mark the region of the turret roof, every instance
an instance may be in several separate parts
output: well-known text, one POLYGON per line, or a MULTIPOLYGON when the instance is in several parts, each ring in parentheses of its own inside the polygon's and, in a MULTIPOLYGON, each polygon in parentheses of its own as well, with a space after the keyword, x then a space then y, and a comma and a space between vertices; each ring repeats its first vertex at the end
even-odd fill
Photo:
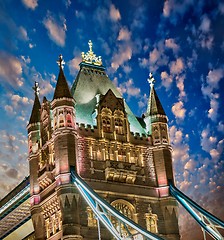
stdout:
POLYGON ((40 109, 41 107, 39 99, 37 94, 35 91, 35 98, 32 110, 32 112, 30 117, 29 124, 40 122, 40 109))
POLYGON ((57 82, 55 90, 53 99, 64 98, 62 97, 72 98, 71 92, 70 91, 65 77, 64 74, 62 67, 60 67, 60 69, 57 82))
POLYGON ((166 116, 165 112, 160 101, 158 96, 154 88, 154 79, 152 75, 150 73, 150 78, 148 80, 150 84, 150 94, 148 102, 148 106, 147 108, 146 115, 150 116, 159 114, 162 115, 166 116))

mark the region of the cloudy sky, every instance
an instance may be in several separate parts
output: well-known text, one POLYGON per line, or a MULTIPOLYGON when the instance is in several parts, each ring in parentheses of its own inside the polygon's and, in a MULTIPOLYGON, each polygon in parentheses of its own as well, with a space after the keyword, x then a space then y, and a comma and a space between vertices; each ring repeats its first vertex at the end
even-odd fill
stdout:
MULTIPOLYGON (((126 0, 128 1, 62 0, 57 2, 40 0, 6 0, 0 2, 0 109, 1 113, 0 124, 0 199, 4 196, 28 174, 26 125, 30 115, 34 97, 32 87, 35 81, 39 82, 41 89, 41 98, 45 95, 48 99, 52 98, 58 72, 58 67, 56 63, 59 53, 63 54, 66 63, 64 71, 71 87, 78 70, 82 51, 88 51, 88 39, 93 41, 93 50, 97 55, 101 55, 109 77, 118 87, 129 105, 135 114, 140 116, 145 112, 149 90, 147 79, 150 70, 156 80, 155 87, 169 119, 170 136, 173 148, 173 159, 177 186, 185 193, 215 215, 224 220, 223 200, 224 164, 223 154, 224 140, 224 122, 223 118, 224 94, 220 89, 224 89, 224 2, 220 1, 196 0, 183 0, 181 4, 176 0, 160 1, 126 0)), ((194 229, 194 239, 202 239, 200 228, 195 226, 186 213, 181 210, 180 221, 182 235, 184 240, 192 239, 192 229, 194 229)))

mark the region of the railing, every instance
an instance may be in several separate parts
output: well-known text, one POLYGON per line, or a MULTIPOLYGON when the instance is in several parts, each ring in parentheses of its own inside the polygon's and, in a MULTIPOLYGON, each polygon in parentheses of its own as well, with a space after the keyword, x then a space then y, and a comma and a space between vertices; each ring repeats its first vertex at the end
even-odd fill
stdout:
MULTIPOLYGON (((76 172, 73 169, 71 172, 72 180, 73 184, 74 183, 81 194, 91 208, 94 213, 99 221, 106 227, 117 240, 143 240, 147 239, 152 240, 163 240, 160 237, 146 230, 133 221, 126 217, 114 208, 107 202, 103 199, 86 184, 84 180, 80 178, 76 172), (117 223, 116 225, 112 223, 112 219, 116 219, 117 223)), ((100 240, 100 233, 99 238, 100 240)))
POLYGON ((205 240, 206 238, 205 232, 206 232, 214 239, 219 240, 223 240, 224 238, 219 231, 220 229, 224 229, 224 222, 219 219, 201 207, 196 203, 184 194, 179 190, 170 182, 169 187, 170 185, 170 192, 172 196, 176 198, 176 199, 190 214, 197 222, 202 228, 203 233, 205 240), (195 209, 196 210, 198 211, 196 213, 195 209))

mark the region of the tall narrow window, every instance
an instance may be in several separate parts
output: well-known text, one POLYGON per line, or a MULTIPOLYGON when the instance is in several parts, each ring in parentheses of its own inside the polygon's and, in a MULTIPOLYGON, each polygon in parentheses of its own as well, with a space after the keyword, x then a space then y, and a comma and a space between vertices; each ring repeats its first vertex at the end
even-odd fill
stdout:
POLYGON ((103 116, 102 119, 102 124, 104 133, 105 132, 111 132, 111 119, 107 116, 103 116))
POLYGON ((123 134, 123 120, 119 118, 115 118, 114 123, 115 121, 115 128, 116 134, 123 134))
POLYGON ((152 209, 150 205, 149 205, 148 209, 148 213, 145 214, 146 224, 147 230, 153 233, 158 233, 157 223, 158 219, 157 215, 152 213, 152 209))

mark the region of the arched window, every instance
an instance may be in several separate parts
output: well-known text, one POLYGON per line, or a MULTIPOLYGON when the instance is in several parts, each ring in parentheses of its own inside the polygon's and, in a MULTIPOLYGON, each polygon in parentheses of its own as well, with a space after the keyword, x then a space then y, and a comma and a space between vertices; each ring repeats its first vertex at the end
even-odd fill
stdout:
POLYGON ((107 116, 103 116, 102 119, 102 123, 103 131, 106 132, 111 132, 111 119, 107 116))
POLYGON ((158 229, 157 224, 158 219, 157 215, 152 213, 152 209, 150 205, 149 205, 148 209, 148 213, 145 214, 146 224, 147 230, 153 233, 158 233, 158 229))
POLYGON ((86 209, 87 214, 88 226, 91 227, 96 227, 97 225, 97 221, 95 215, 92 210, 88 205, 86 209))
POLYGON ((115 128, 116 134, 123 134, 123 120, 120 118, 115 118, 114 123, 115 121, 115 128))
MULTIPOLYGON (((122 214, 132 220, 136 222, 137 222, 136 215, 135 207, 129 202, 125 200, 121 199, 119 199, 112 202, 111 205, 112 206, 122 214)), ((126 227, 124 225, 120 224, 119 223, 116 219, 116 218, 111 217, 113 218, 111 219, 113 224, 118 230, 122 232, 122 236, 124 237, 129 235, 128 234, 126 227), (119 228, 121 229, 118 229, 119 228)), ((131 231, 131 229, 127 229, 130 231, 131 231)))
POLYGON ((119 110, 115 110, 114 113, 114 122, 116 134, 124 134, 124 114, 123 112, 119 110))
POLYGON ((101 121, 102 119, 102 128, 104 132, 112 132, 111 123, 111 119, 112 113, 110 109, 108 108, 103 108, 101 112, 102 117, 101 121))

